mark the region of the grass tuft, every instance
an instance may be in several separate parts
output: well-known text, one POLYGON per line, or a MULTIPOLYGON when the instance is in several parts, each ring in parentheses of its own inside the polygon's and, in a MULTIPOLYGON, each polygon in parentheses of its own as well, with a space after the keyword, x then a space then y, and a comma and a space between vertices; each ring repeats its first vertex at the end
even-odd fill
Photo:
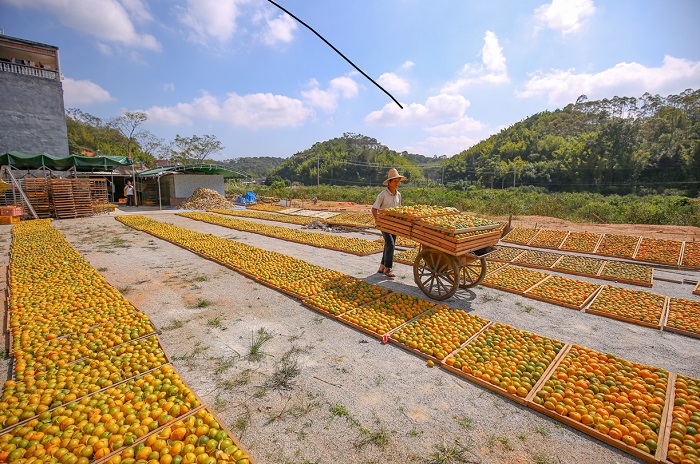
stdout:
POLYGON ((273 338, 273 336, 263 328, 259 328, 256 334, 252 334, 251 341, 250 350, 247 359, 250 361, 258 361, 262 359, 266 354, 262 350, 262 346, 267 342, 273 338))

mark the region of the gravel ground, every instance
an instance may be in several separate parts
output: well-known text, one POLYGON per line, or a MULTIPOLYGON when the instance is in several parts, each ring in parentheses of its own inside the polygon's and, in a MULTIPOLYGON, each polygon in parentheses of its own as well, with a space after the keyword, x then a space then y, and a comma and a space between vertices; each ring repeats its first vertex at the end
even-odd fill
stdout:
MULTIPOLYGON (((506 463, 634 463, 640 461, 578 431, 436 367, 428 368, 424 360, 395 346, 382 344, 376 339, 308 309, 297 300, 167 242, 122 225, 112 217, 123 214, 143 214, 151 218, 291 255, 413 296, 425 297, 414 283, 411 266, 396 264, 397 279, 390 280, 376 273, 380 255, 360 257, 245 233, 180 217, 170 212, 141 207, 92 218, 54 221, 53 225, 129 300, 148 315, 162 333, 158 336, 169 358, 189 384, 239 438, 258 463, 506 463)), ((470 290, 462 290, 445 302, 451 307, 569 343, 573 343, 695 377, 700 377, 700 340, 595 316, 480 286, 470 290)), ((652 292, 691 299, 693 286, 656 280, 652 292)), ((657 269, 655 276, 675 280, 698 280, 700 273, 657 269)), ((0 243, 3 263, 7 265, 11 226, 0 226, 0 243)), ((347 233, 367 240, 379 237, 373 234, 347 233)))

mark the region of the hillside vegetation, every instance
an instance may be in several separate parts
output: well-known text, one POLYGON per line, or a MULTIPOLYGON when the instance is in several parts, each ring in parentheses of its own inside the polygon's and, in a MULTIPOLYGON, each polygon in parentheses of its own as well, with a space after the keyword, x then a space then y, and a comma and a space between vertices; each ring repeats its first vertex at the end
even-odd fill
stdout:
POLYGON ((343 137, 317 143, 308 149, 293 155, 270 172, 270 181, 283 180, 290 184, 311 185, 376 185, 382 181, 389 166, 397 167, 416 185, 458 183, 461 189, 473 184, 495 188, 502 188, 525 185, 542 187, 550 191, 591 191, 605 193, 643 193, 673 189, 691 196, 698 194, 700 179, 700 90, 688 90, 678 95, 662 96, 646 94, 639 98, 619 97, 590 102, 583 96, 563 109, 538 113, 447 159, 432 158, 391 150, 370 137, 345 133, 343 137))
MULTIPOLYGON (((599 193, 581 192, 547 192, 530 186, 500 189, 470 187, 467 191, 436 187, 416 187, 407 183, 400 186, 404 205, 430 204, 456 207, 463 211, 469 211, 488 216, 527 215, 539 215, 560 218, 574 222, 587 223, 602 221, 607 223, 634 224, 683 225, 700 227, 700 199, 693 199, 679 195, 636 194, 618 195, 604 195, 599 193)), ((259 197, 311 199, 315 196, 322 200, 354 202, 360 204, 372 205, 382 186, 366 187, 331 186, 307 187, 286 187, 282 181, 270 186, 257 186, 253 189, 259 197)), ((245 194, 246 187, 227 184, 227 193, 245 194)))

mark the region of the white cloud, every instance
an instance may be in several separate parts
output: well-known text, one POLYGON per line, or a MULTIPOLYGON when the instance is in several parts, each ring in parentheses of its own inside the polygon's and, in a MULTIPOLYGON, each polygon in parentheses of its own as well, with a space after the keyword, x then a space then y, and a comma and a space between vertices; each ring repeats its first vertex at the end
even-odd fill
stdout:
POLYGON ((576 32, 580 29, 583 21, 595 13, 595 7, 592 0, 552 0, 552 3, 543 5, 534 10, 534 14, 537 22, 555 30, 560 30, 562 34, 568 34, 576 32))
POLYGON ((138 48, 159 51, 162 47, 153 35, 138 33, 135 28, 129 15, 130 11, 140 22, 149 18, 146 7, 138 0, 130 0, 125 3, 127 7, 115 0, 72 0, 68 3, 64 0, 5 0, 6 3, 19 8, 29 8, 50 13, 58 18, 61 23, 70 28, 103 41, 138 48))
POLYGON ((390 93, 395 93, 398 95, 407 95, 410 91, 410 85, 407 80, 403 79, 393 72, 384 73, 377 78, 377 83, 390 93))
POLYGON ((459 78, 453 81, 449 82, 443 87, 442 91, 448 93, 458 93, 466 87, 478 84, 500 84, 509 82, 506 61, 502 48, 499 43, 498 38, 492 31, 486 31, 484 38, 484 45, 481 51, 482 63, 466 63, 459 74, 459 78))
POLYGON ((65 107, 67 107, 107 102, 116 100, 109 94, 109 92, 93 82, 85 80, 77 80, 65 77, 62 83, 65 107))
POLYGON ((647 67, 638 63, 619 63, 613 67, 594 74, 588 73, 576 73, 574 69, 564 70, 554 70, 547 73, 536 72, 525 85, 524 90, 516 91, 516 96, 523 98, 531 98, 547 95, 549 105, 561 105, 571 103, 584 93, 591 99, 603 98, 615 95, 622 96, 639 96, 646 92, 665 94, 680 92, 688 88, 696 88, 700 82, 700 61, 693 61, 666 56, 661 67, 647 67))
POLYGON ((457 134, 467 132, 474 132, 483 130, 485 127, 483 123, 468 116, 464 116, 453 122, 452 122, 431 127, 425 129, 426 132, 438 135, 445 134, 457 134))
POLYGON ((429 137, 417 143, 400 148, 402 152, 404 150, 410 153, 419 153, 425 156, 445 156, 450 157, 476 144, 482 139, 479 137, 475 138, 463 136, 454 136, 450 137, 429 137))
POLYGON ((365 118, 365 122, 370 125, 393 126, 407 124, 438 124, 459 119, 463 117, 467 109, 470 105, 469 101, 460 95, 450 94, 440 94, 440 95, 429 97, 424 104, 416 103, 412 103, 408 105, 404 105, 404 109, 399 108, 395 103, 387 103, 381 110, 372 112, 365 118))
POLYGON ((297 127, 303 124, 305 120, 314 115, 313 111, 305 106, 302 101, 285 96, 266 93, 251 94, 242 96, 231 92, 224 101, 220 101, 216 97, 206 94, 190 103, 180 103, 171 107, 155 107, 145 110, 149 117, 149 121, 173 125, 192 125, 195 119, 226 123, 234 127, 241 127, 252 129, 288 127, 297 127))
POLYGON ((408 70, 414 67, 415 65, 415 63, 411 61, 405 61, 400 67, 401 70, 408 70))
POLYGON ((421 153, 427 155, 445 155, 450 156, 467 148, 481 140, 480 134, 473 137, 466 136, 464 132, 484 132, 484 124, 466 115, 466 111, 470 106, 470 102, 461 95, 451 94, 441 94, 427 98, 424 104, 416 103, 406 104, 402 110, 392 103, 386 105, 379 111, 372 112, 364 120, 369 125, 392 126, 418 126, 430 135, 426 139, 401 149, 415 153, 421 153))
POLYGON ((293 33, 297 29, 297 25, 294 19, 287 14, 283 14, 273 19, 267 20, 267 24, 270 30, 263 40, 269 45, 273 45, 279 42, 287 43, 292 41, 294 37, 293 33))
POLYGON ((178 16, 181 23, 189 28, 191 39, 199 43, 206 43, 210 38, 223 43, 229 41, 233 36, 237 28, 236 20, 240 14, 241 5, 247 3, 247 0, 188 0, 188 6, 184 8, 180 8, 178 16))
POLYGON ((328 112, 334 111, 337 107, 339 98, 352 98, 358 94, 358 85, 354 80, 348 77, 339 77, 331 80, 327 90, 323 90, 319 88, 319 84, 317 80, 313 79, 309 82, 309 90, 302 91, 301 93, 307 103, 312 106, 320 108, 328 112))
POLYGON ((172 83, 168 83, 164 84, 163 88, 165 92, 174 92, 175 90, 175 84, 171 82, 172 83))
POLYGON ((152 20, 152 17, 146 5, 140 0, 120 0, 125 9, 127 9, 135 20, 139 22, 147 22, 152 20))

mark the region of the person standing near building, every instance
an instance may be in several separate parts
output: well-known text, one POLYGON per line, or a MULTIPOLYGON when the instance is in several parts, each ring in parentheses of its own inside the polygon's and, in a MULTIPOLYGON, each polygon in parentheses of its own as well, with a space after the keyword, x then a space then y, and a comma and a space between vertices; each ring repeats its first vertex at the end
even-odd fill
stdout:
POLYGON ((126 198, 127 199, 126 206, 135 206, 134 199, 134 195, 135 193, 133 185, 132 186, 131 181, 127 181, 127 183, 124 189, 126 198))
MULTIPOLYGON (((381 210, 401 205, 401 195, 397 188, 402 180, 406 180, 406 177, 400 175, 396 169, 393 168, 388 171, 387 179, 382 183, 388 187, 380 192, 373 205, 371 211, 376 222, 378 211, 381 210)), ((392 271, 396 237, 397 235, 382 231, 383 238, 385 243, 378 273, 382 273, 388 277, 396 277, 392 271)))

